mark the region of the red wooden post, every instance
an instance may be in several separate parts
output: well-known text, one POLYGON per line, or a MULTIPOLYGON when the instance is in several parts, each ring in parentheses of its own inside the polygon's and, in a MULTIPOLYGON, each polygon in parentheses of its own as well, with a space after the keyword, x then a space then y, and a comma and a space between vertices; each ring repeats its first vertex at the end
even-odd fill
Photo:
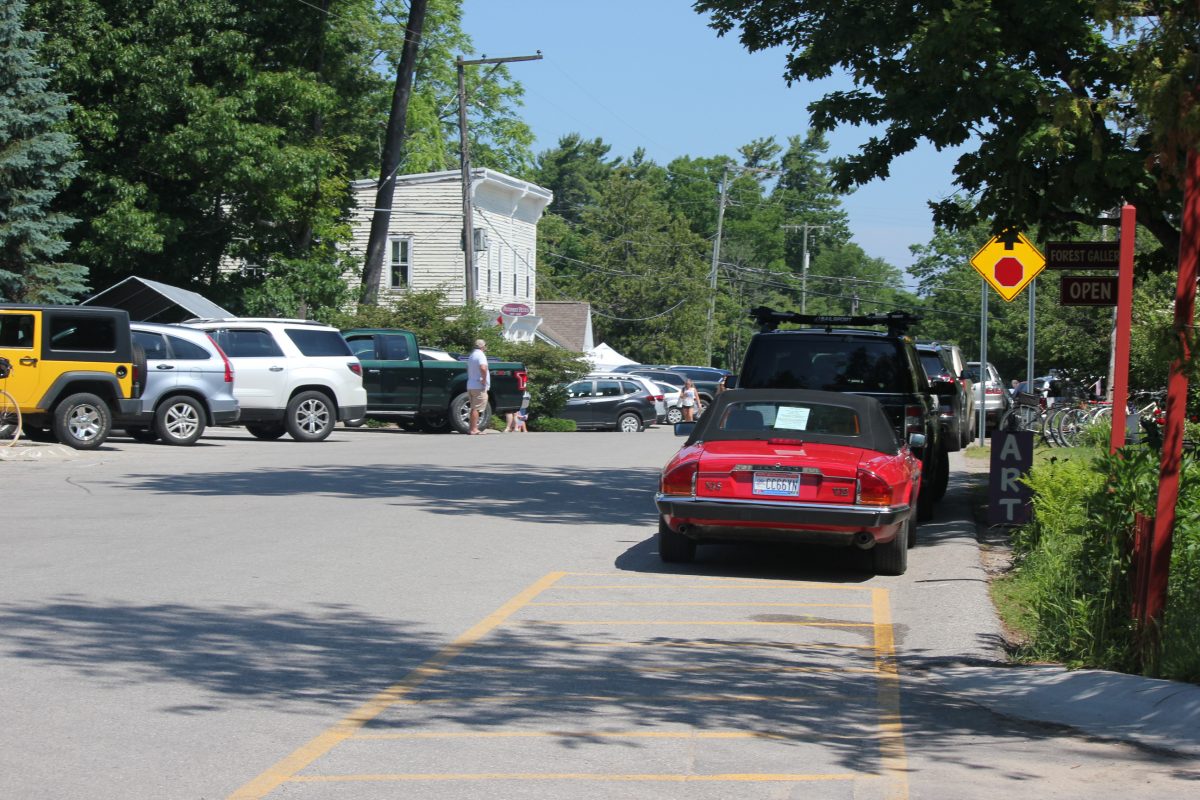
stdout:
POLYGON ((1172 361, 1168 381, 1167 407, 1154 531, 1151 546, 1151 560, 1148 593, 1145 612, 1147 617, 1161 623, 1166 601, 1173 530, 1175 522, 1187 396, 1187 378, 1183 368, 1190 359, 1189 334, 1194 316, 1198 260, 1200 256, 1200 160, 1194 151, 1188 155, 1182 224, 1182 235, 1176 295, 1173 332, 1181 348, 1180 355, 1172 361))
POLYGON ((1126 203, 1122 208, 1119 259, 1119 271, 1114 357, 1112 424, 1110 444, 1110 453, 1114 453, 1125 444, 1126 426, 1132 309, 1134 253, 1136 222, 1136 208, 1126 203))

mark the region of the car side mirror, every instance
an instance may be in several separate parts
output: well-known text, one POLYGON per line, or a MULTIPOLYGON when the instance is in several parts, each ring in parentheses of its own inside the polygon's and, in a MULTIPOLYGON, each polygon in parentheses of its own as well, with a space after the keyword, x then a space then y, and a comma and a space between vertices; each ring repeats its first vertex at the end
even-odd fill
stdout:
POLYGON ((925 434, 919 433, 911 433, 908 438, 908 443, 911 448, 923 448, 927 442, 925 434))
POLYGON ((696 422, 680 422, 674 424, 674 430, 675 436, 690 436, 696 426, 696 422))

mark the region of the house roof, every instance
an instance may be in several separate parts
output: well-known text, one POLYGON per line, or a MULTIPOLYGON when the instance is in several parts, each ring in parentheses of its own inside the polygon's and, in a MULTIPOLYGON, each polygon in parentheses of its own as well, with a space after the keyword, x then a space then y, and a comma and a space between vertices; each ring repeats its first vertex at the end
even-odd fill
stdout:
POLYGON ((81 305, 91 305, 113 307, 128 311, 131 321, 160 322, 178 322, 191 318, 228 318, 236 316, 195 292, 139 277, 129 277, 124 280, 82 301, 81 305))
POLYGON ((581 353, 586 349, 586 341, 590 316, 590 303, 575 301, 537 301, 536 312, 544 319, 538 331, 549 337, 565 349, 581 353))

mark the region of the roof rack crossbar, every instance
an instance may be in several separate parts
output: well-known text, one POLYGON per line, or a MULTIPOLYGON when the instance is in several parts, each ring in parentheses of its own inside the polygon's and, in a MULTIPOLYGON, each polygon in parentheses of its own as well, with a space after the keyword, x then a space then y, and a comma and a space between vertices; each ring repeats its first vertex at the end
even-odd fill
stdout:
POLYGON ((803 324, 823 326, 829 331, 834 327, 853 327, 886 326, 890 335, 905 335, 910 327, 920 321, 921 317, 902 311, 893 311, 885 314, 877 313, 865 315, 818 315, 776 310, 765 306, 761 306, 749 310, 750 317, 755 321, 762 331, 774 331, 782 323, 803 324))

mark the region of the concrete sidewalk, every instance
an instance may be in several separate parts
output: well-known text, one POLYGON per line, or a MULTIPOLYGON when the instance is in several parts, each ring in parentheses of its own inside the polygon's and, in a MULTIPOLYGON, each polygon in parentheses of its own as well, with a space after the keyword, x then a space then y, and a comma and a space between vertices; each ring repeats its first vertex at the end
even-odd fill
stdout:
MULTIPOLYGON (((917 672, 905 681, 907 688, 976 704, 1000 715, 1034 722, 1066 726, 1102 739, 1116 740, 1200 758, 1200 686, 1101 670, 1071 670, 1055 665, 1028 666, 1001 664, 980 664, 977 653, 963 653, 971 665, 941 665, 917 672)), ((987 473, 988 461, 954 454, 954 467, 968 473, 987 473)))

